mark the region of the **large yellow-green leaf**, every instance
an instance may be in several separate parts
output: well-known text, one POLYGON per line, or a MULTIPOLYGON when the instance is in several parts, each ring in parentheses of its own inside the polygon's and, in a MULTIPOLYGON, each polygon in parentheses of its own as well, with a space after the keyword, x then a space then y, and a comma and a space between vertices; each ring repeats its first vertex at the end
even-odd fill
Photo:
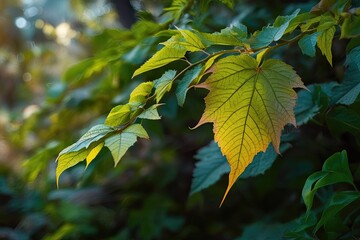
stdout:
POLYGON ((225 193, 224 198, 238 177, 251 162, 256 154, 261 151, 265 151, 271 141, 276 152, 279 152, 280 139, 281 131, 286 124, 290 123, 296 125, 293 109, 297 95, 293 88, 304 86, 296 72, 288 65, 278 60, 265 60, 259 67, 257 61, 253 58, 247 55, 241 55, 239 56, 229 56, 218 61, 212 68, 213 74, 199 87, 204 87, 210 91, 205 100, 206 106, 205 111, 198 124, 199 125, 209 122, 213 122, 214 126, 213 130, 215 135, 215 140, 218 144, 222 152, 226 157, 230 165, 230 170, 228 187, 225 193))

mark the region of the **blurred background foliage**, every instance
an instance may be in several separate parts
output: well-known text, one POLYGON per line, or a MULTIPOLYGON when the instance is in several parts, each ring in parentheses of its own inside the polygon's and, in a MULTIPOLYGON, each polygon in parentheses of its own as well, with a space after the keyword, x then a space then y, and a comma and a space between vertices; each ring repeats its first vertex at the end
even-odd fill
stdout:
MULTIPOLYGON (((158 49, 157 44, 167 39, 166 33, 156 34, 171 27, 191 28, 206 32, 215 32, 235 22, 242 22, 252 32, 272 22, 278 15, 291 12, 297 8, 308 12, 317 1, 298 1, 276 0, 272 1, 244 0, 235 1, 233 9, 219 1, 202 0, 194 1, 177 1, 177 5, 168 0, 141 0, 130 1, 82 0, 1 0, 0 5, 0 234, 0 239, 232 239, 254 239, 254 232, 265 234, 256 239, 263 239, 267 236, 282 236, 284 225, 302 215, 306 211, 301 199, 301 191, 307 176, 321 168, 323 161, 336 152, 347 148, 352 172, 357 183, 360 178, 360 167, 355 162, 360 155, 358 137, 326 128, 323 114, 317 115, 311 122, 297 129, 289 128, 291 148, 284 153, 264 175, 239 180, 222 207, 218 208, 227 180, 225 176, 214 186, 189 197, 196 152, 212 140, 211 126, 190 130, 196 124, 204 108, 203 98, 207 92, 192 89, 183 108, 178 108, 174 95, 167 95, 165 106, 160 109, 161 121, 143 123, 152 140, 141 140, 126 155, 119 165, 114 169, 110 153, 105 148, 84 173, 84 165, 74 167, 62 175, 59 190, 55 183, 55 158, 61 150, 75 141, 91 126, 104 120, 111 108, 126 101, 132 89, 140 82, 156 79, 163 73, 162 68, 131 80, 132 73, 158 49)), ((320 54, 315 58, 304 57, 298 47, 281 48, 277 53, 298 72, 306 84, 340 80, 343 76, 346 41, 337 39, 333 47, 334 62, 332 68, 320 54)), ((351 107, 358 112, 359 103, 351 107)), ((174 64, 170 68, 180 68, 174 64)))

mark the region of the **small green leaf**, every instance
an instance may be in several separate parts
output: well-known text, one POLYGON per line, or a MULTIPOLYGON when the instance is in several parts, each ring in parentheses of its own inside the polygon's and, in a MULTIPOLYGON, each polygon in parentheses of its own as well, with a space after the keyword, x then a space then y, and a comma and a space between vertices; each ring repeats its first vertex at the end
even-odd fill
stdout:
POLYGON ((332 54, 331 50, 332 42, 336 29, 334 25, 326 30, 320 33, 320 34, 318 37, 318 39, 317 44, 323 55, 325 55, 327 59, 331 66, 332 66, 332 54))
POLYGON ((143 82, 134 89, 130 95, 129 103, 134 104, 142 104, 146 102, 146 97, 149 96, 152 90, 154 84, 152 83, 154 82, 143 82))
POLYGON ((321 16, 318 16, 311 18, 305 23, 300 26, 302 32, 304 32, 308 30, 313 24, 318 23, 320 22, 321 18, 321 16))
POLYGON ((277 41, 283 36, 289 25, 290 21, 296 17, 300 10, 301 9, 296 9, 291 15, 287 16, 279 16, 275 21, 273 26, 269 26, 265 27, 260 31, 256 32, 249 40, 249 42, 250 46, 254 49, 258 49, 270 45, 272 42, 277 41))
POLYGON ((219 56, 220 58, 220 55, 214 55, 216 56, 212 56, 205 64, 201 74, 199 77, 199 78, 196 79, 198 80, 193 83, 197 84, 200 80, 200 79, 203 75, 207 73, 207 69, 208 71, 213 65, 215 61, 219 56))
POLYGON ((187 50, 192 51, 198 51, 204 49, 205 47, 201 40, 196 34, 189 30, 178 29, 177 27, 177 29, 183 37, 186 42, 194 48, 191 50, 187 49, 187 50))
POLYGON ((298 15, 290 21, 289 25, 284 34, 292 33, 299 25, 306 22, 311 19, 312 15, 311 13, 305 12, 307 13, 302 13, 298 15))
MULTIPOLYGON (((164 66, 172 62, 180 59, 184 57, 187 50, 184 46, 173 44, 172 44, 168 46, 165 46, 160 50, 157 52, 146 62, 139 68, 134 72, 133 77, 145 72, 164 66)), ((167 41, 172 41, 171 39, 176 37, 177 36, 173 36, 172 38, 167 41)))
POLYGON ((201 74, 203 70, 203 66, 201 65, 197 65, 192 69, 186 72, 184 76, 180 81, 176 89, 176 95, 178 103, 179 106, 183 106, 183 105, 185 101, 187 92, 192 82, 201 74))
POLYGON ((157 110, 158 107, 162 105, 163 104, 155 104, 151 106, 139 115, 138 118, 145 119, 153 120, 157 120, 161 119, 161 118, 157 110))
POLYGON ((129 104, 124 104, 126 105, 119 105, 113 108, 112 109, 110 113, 108 115, 105 121, 105 125, 113 127, 116 127, 126 123, 130 120, 131 108, 129 104))
POLYGON ((261 65, 262 62, 264 57, 268 51, 269 49, 270 48, 265 48, 261 50, 257 53, 256 58, 257 63, 258 61, 258 65, 261 65))
POLYGON ((341 26, 341 35, 340 37, 341 39, 346 38, 355 38, 360 36, 360 16, 352 15, 350 16, 345 18, 344 21, 341 26))
POLYGON ((176 71, 174 70, 167 70, 162 76, 162 77, 154 81, 156 100, 157 104, 162 98, 166 92, 170 91, 171 87, 172 87, 173 79, 174 79, 176 75, 176 71))
POLYGON ((343 81, 339 86, 334 88, 334 101, 339 104, 343 104, 348 105, 354 103, 360 92, 360 80, 359 82, 360 76, 360 46, 352 49, 350 53, 347 56, 345 63, 346 69, 343 81))
POLYGON ((311 57, 314 57, 316 53, 316 49, 315 48, 319 34, 318 32, 314 32, 316 33, 308 34, 304 35, 299 41, 298 43, 301 49, 302 53, 311 57))
POLYGON ((139 124, 135 124, 130 126, 125 129, 120 133, 105 139, 105 145, 110 151, 113 157, 116 166, 128 149, 137 141, 137 137, 144 138, 148 138, 148 135, 143 127, 139 124))
POLYGON ((197 37, 192 40, 193 39, 186 39, 180 34, 175 35, 167 41, 163 43, 166 47, 168 47, 172 48, 180 46, 185 48, 186 50, 187 51, 194 52, 202 50, 204 48, 199 37, 193 33, 189 30, 180 30, 183 31, 187 31, 187 32, 189 36, 191 32, 191 36, 193 36, 197 37), (200 42, 202 44, 199 46, 200 42))
POLYGON ((58 165, 57 163, 56 172, 56 177, 57 187, 59 183, 59 178, 62 173, 67 169, 77 164, 82 161, 84 161, 87 155, 88 155, 89 149, 86 149, 84 148, 76 151, 68 152, 59 155, 59 156, 57 159, 58 165))
POLYGON ((222 45, 239 46, 243 46, 243 42, 247 37, 247 27, 239 23, 237 24, 226 28, 221 30, 220 32, 210 33, 212 34, 206 33, 198 33, 201 39, 205 42, 206 46, 217 45, 222 45))
POLYGON ((350 204, 359 199, 360 199, 360 193, 357 191, 345 191, 341 192, 337 192, 335 193, 334 194, 324 208, 322 215, 316 226, 313 232, 317 232, 320 228, 320 227, 324 225, 333 218, 343 209, 350 204))
POLYGON ((319 33, 320 32, 327 30, 336 25, 337 25, 337 21, 331 13, 328 12, 320 16, 320 21, 316 29, 319 33))
POLYGON ((102 125, 104 124, 100 124, 94 126, 80 138, 77 142, 62 150, 59 154, 58 159, 62 155, 66 153, 75 152, 81 149, 89 147, 91 143, 95 142, 106 136, 109 133, 114 131, 114 129, 108 126, 102 125))
POLYGON ((323 163, 322 171, 325 171, 335 173, 341 175, 342 181, 349 183, 353 185, 353 180, 351 172, 349 168, 348 162, 347 153, 344 149, 342 152, 336 153, 326 160, 324 164, 323 163))

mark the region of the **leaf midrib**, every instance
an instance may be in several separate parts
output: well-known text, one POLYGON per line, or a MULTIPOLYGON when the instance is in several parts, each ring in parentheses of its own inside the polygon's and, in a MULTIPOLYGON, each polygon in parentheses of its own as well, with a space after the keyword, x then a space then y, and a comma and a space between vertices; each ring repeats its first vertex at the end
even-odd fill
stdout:
POLYGON ((248 106, 248 107, 244 123, 243 133, 242 134, 240 147, 239 152, 236 163, 235 171, 236 173, 239 167, 240 159, 240 158, 242 151, 244 145, 243 145, 245 137, 245 133, 247 125, 247 121, 248 119, 251 106, 252 101, 256 90, 256 86, 259 75, 259 73, 260 72, 256 71, 253 87, 253 88, 250 99, 248 106))

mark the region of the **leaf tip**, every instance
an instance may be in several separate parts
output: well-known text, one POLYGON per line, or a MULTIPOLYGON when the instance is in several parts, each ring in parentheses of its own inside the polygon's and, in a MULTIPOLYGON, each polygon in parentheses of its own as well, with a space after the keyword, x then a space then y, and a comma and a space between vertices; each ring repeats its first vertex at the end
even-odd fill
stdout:
POLYGON ((230 173, 229 176, 229 181, 228 186, 225 192, 221 202, 219 206, 219 208, 222 206, 230 190, 235 182, 235 181, 231 175, 230 173))
POLYGON ((189 127, 191 131, 192 130, 193 130, 204 124, 210 122, 203 116, 202 116, 198 123, 193 127, 189 127))

